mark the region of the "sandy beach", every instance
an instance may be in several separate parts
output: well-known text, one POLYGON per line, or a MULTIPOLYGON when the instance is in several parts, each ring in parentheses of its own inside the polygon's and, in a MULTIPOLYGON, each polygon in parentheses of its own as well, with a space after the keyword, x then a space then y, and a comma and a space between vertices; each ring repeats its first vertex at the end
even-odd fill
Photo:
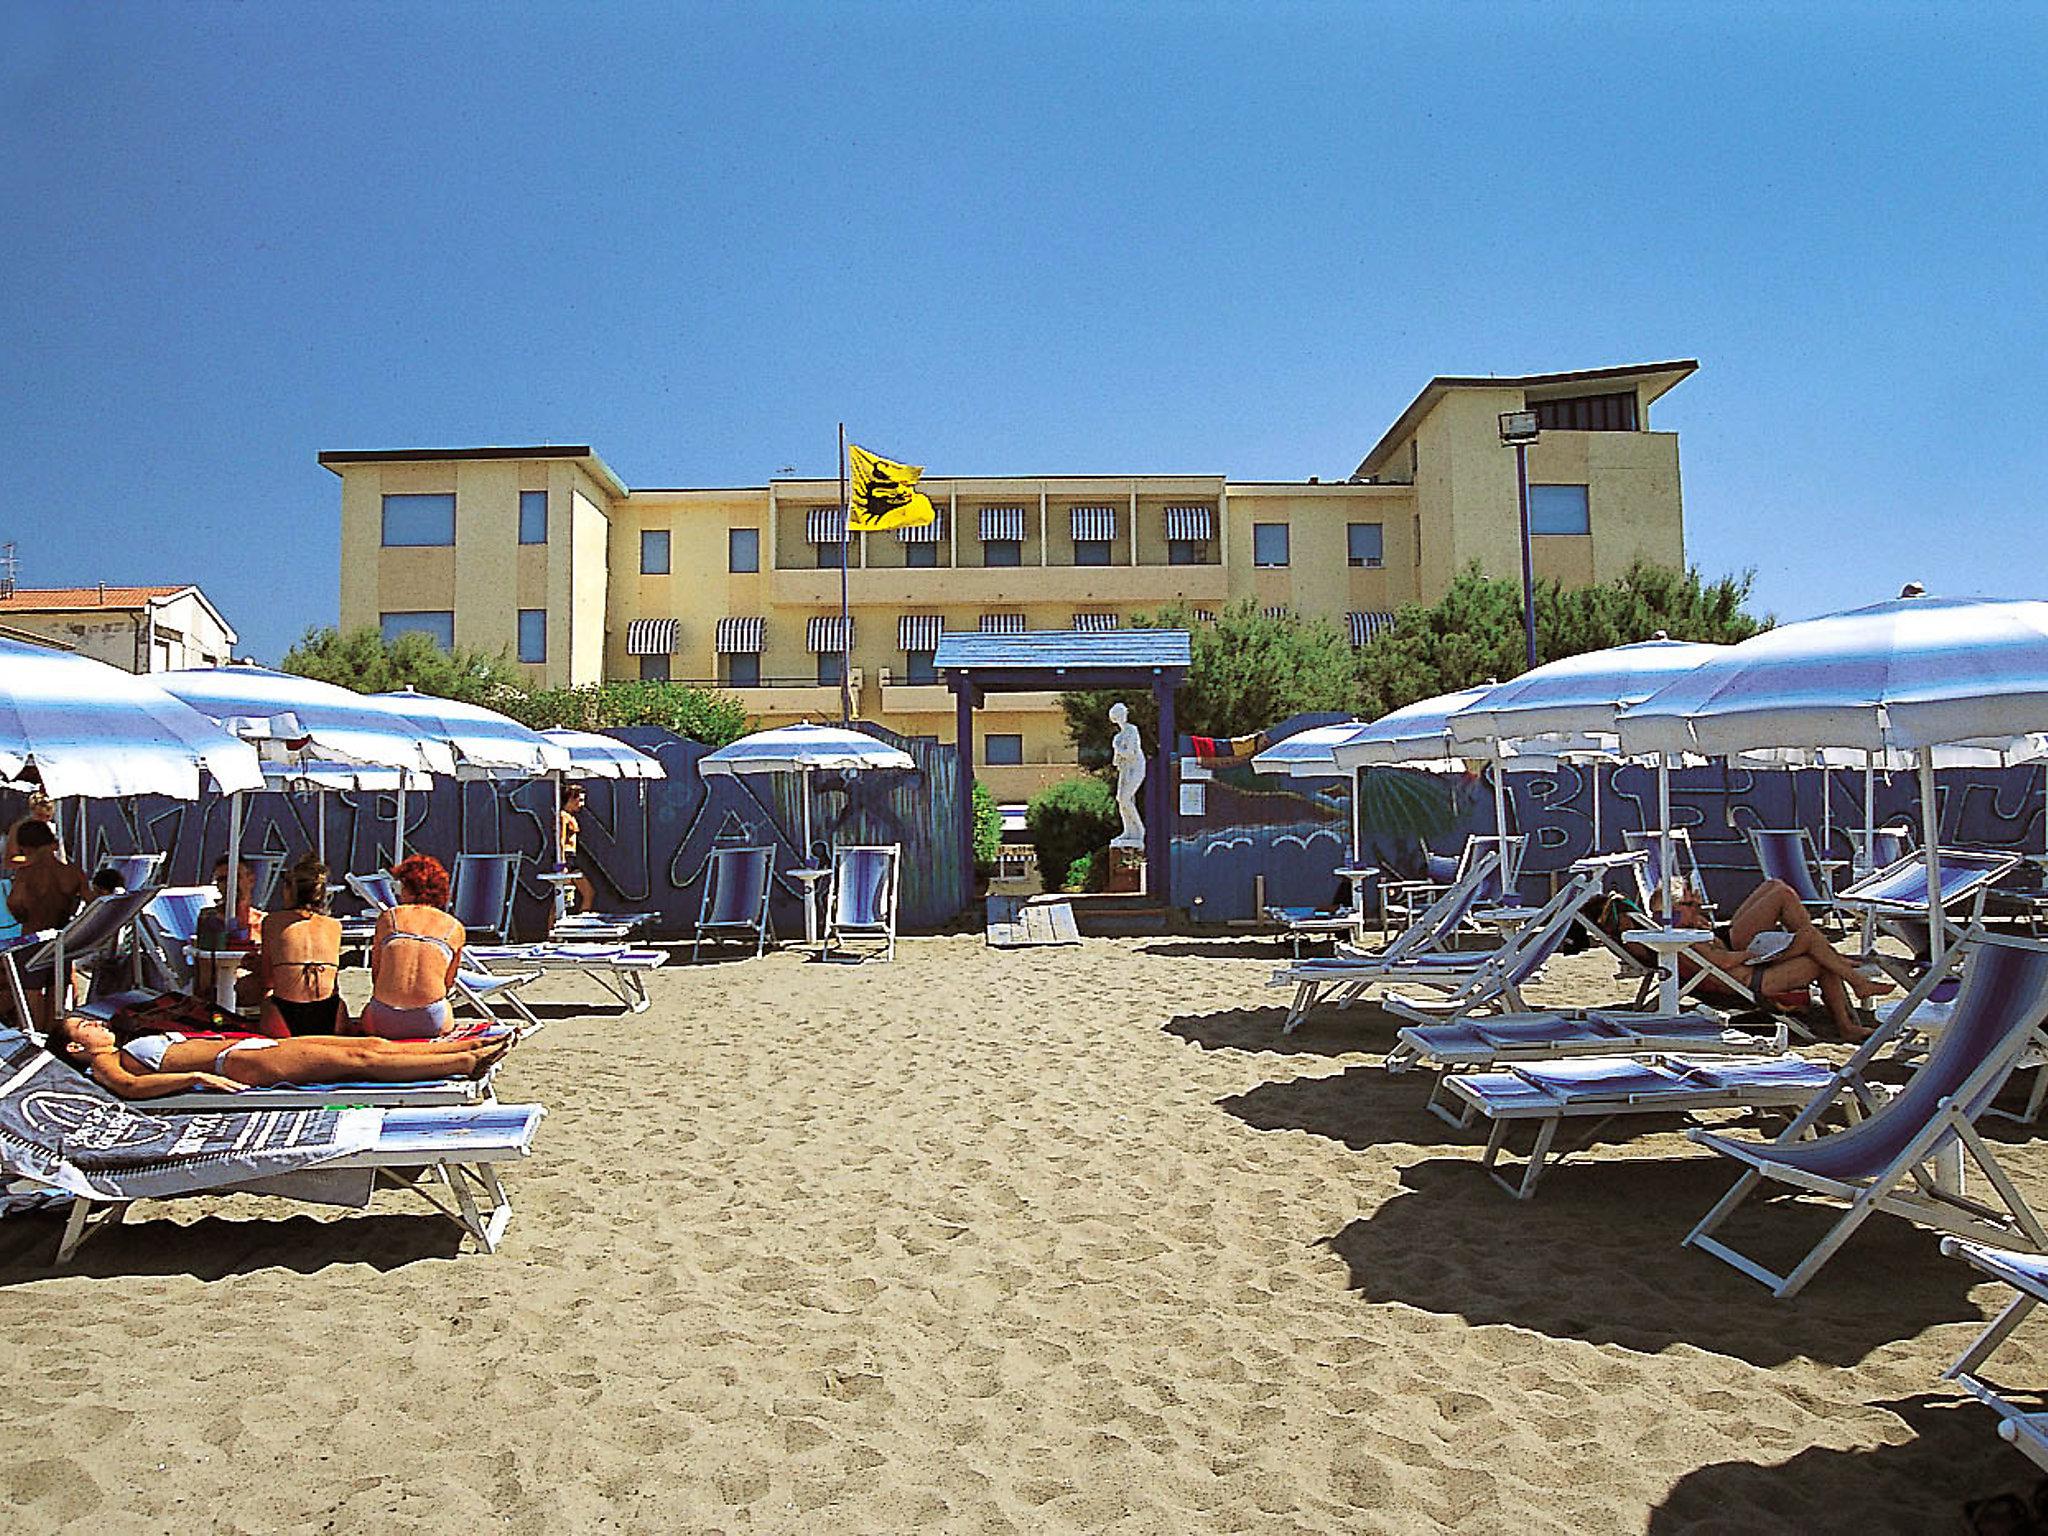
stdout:
MULTIPOLYGON (((306 1215, 251 1199, 146 1205, 52 1273, 53 1216, 0 1223, 0 1324, 10 1348, 0 1411, 0 1489, 12 1530, 276 1532, 280 1530, 1190 1532, 1926 1532, 1957 1528, 1963 1500, 2032 1485, 2027 1464, 1996 1438, 1992 1416, 1937 1379, 2001 1296, 1904 1223, 1876 1220, 1791 1304, 1678 1242, 1733 1175, 1669 1127, 1563 1164, 1531 1203, 1510 1201, 1477 1170, 1479 1140, 1425 1114, 1426 1080, 1378 1069, 1393 1028, 1374 1008, 1329 1015, 1283 1040, 1270 942, 1174 937, 1005 954, 953 937, 904 940, 894 965, 823 967, 794 954, 664 972, 646 1015, 574 1014, 522 1047, 500 1077, 500 1097, 549 1106, 535 1157, 507 1172, 517 1212, 499 1255, 454 1254, 455 1228, 388 1194, 368 1214, 306 1215)), ((1542 1000, 1612 1001, 1611 967, 1586 956, 1556 966, 1542 1000)), ((1819 1218, 1778 1208, 1737 1231, 1782 1259, 1819 1218)), ((2048 1193, 2048 1155, 2009 1127, 1994 1133, 2023 1189, 2048 1193)), ((2024 1335, 2000 1360, 2016 1385, 2048 1381, 2040 1335, 2024 1335)))

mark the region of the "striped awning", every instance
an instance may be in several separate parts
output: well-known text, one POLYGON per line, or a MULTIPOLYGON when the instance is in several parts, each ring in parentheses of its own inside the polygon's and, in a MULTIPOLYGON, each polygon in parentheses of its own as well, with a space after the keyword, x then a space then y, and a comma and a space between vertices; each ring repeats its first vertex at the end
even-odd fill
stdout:
POLYGON ((1217 614, 1212 610, 1198 608, 1191 610, 1191 617, 1197 622, 1208 624, 1214 624, 1217 620, 1217 614))
POLYGON ((807 648, 814 654, 828 654, 850 649, 852 642, 852 618, 835 615, 812 616, 807 622, 807 648))
POLYGON ((826 506, 809 508, 806 521, 808 541, 814 545, 825 545, 842 543, 845 533, 845 514, 839 506, 826 506))
POLYGON ((930 523, 900 527, 896 530, 901 543, 908 544, 937 543, 941 541, 946 516, 943 507, 930 523))
POLYGON ((1025 535, 1024 529, 1026 508, 1020 505, 1008 506, 985 506, 979 510, 979 535, 982 542, 1007 540, 1023 541, 1025 535))
POLYGON ((1264 607, 1261 611, 1263 617, 1270 619, 1283 619, 1291 616, 1292 610, 1286 605, 1273 605, 1264 607))
POLYGON ((1027 632, 1026 616, 1021 613, 985 613, 980 616, 978 628, 981 634, 1020 635, 1027 632))
POLYGON ((1208 505, 1169 505, 1164 509, 1166 536, 1169 540, 1209 541, 1213 536, 1213 509, 1208 505))
POLYGON ((1353 647, 1361 647, 1377 635, 1391 629, 1395 622, 1395 613, 1382 611, 1366 612, 1354 612, 1346 614, 1347 626, 1350 642, 1353 647))
POLYGON ((899 649, 905 653, 936 651, 943 629, 942 616, 931 614, 907 614, 899 616, 899 649))
POLYGON ((1072 628, 1077 632, 1105 632, 1117 630, 1120 625, 1119 615, 1113 612, 1077 612, 1072 615, 1072 628))
POLYGON ((718 620, 715 630, 715 648, 718 654, 758 654, 763 648, 766 618, 759 616, 745 617, 723 617, 718 620))
POLYGON ((1077 505, 1070 509, 1071 538, 1076 542, 1093 541, 1113 541, 1116 536, 1116 508, 1108 505, 1077 505))
POLYGON ((677 648, 679 621, 672 618, 629 621, 627 633, 627 653, 634 656, 671 655, 677 648))

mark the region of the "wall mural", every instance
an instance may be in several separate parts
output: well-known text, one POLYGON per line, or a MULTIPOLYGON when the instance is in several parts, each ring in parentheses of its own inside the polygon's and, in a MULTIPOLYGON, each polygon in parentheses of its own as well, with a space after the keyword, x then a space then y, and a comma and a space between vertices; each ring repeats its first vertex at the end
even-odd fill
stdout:
MULTIPOLYGON (((800 886, 786 872, 797 865, 802 824, 798 780, 792 775, 705 778, 696 767, 709 748, 659 729, 629 728, 610 733, 659 758, 669 777, 652 781, 587 780, 581 827, 601 910, 658 913, 651 934, 671 938, 690 934, 701 909, 703 872, 713 846, 774 844, 778 877, 770 911, 779 937, 802 937, 800 886)), ((906 929, 938 927, 962 910, 970 887, 958 848, 959 782, 957 752, 950 746, 862 726, 909 752, 919 765, 915 772, 813 775, 814 856, 826 859, 833 843, 903 843, 900 923, 906 929)), ((554 786, 545 779, 504 783, 437 783, 431 792, 406 795, 406 847, 450 862, 457 851, 522 854, 514 931, 524 938, 546 933, 552 889, 535 877, 554 861, 554 786)), ((112 854, 167 851, 166 883, 203 884, 228 842, 227 802, 210 795, 195 803, 150 797, 84 806, 88 864, 112 854)), ((394 849, 395 794, 331 792, 323 798, 328 863, 338 873, 387 868, 394 849)), ((245 799, 243 847, 293 860, 315 845, 323 797, 278 793, 245 799)), ((24 796, 0 792, 0 825, 23 814, 24 796)), ((66 847, 76 852, 79 836, 76 803, 63 806, 66 847)))

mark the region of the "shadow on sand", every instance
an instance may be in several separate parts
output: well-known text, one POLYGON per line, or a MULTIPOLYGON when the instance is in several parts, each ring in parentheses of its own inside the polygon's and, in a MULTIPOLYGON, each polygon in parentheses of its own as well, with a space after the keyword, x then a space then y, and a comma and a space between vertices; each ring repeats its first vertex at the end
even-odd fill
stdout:
POLYGON ((1376 1003, 1363 1002, 1341 1010, 1325 1008, 1311 1014, 1294 1033, 1282 1033, 1288 1009, 1277 989, 1273 1005, 1177 1016, 1167 1023, 1165 1030, 1205 1049, 1229 1049, 1286 1055, 1331 1056, 1385 1053, 1408 1021, 1382 1010, 1376 1003))
POLYGON ((432 1214, 349 1215, 326 1221, 305 1216, 266 1220, 209 1217, 188 1223, 150 1216, 95 1230, 66 1265, 57 1268, 52 1262, 64 1223, 63 1209, 10 1217, 0 1229, 0 1288, 65 1276, 108 1278, 182 1275, 208 1281, 278 1267, 308 1276, 335 1265, 367 1265, 383 1273, 424 1260, 456 1258, 462 1242, 460 1229, 432 1214))
POLYGON ((1231 939, 1200 939, 1188 938, 1150 941, 1136 946, 1138 953, 1165 958, 1230 959, 1285 963, 1295 958, 1291 942, 1284 938, 1263 935, 1231 939))

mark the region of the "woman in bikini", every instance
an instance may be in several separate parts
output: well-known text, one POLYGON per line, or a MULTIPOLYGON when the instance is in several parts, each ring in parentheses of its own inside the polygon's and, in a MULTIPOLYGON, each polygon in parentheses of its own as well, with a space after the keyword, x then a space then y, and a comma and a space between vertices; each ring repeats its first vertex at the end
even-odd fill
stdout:
POLYGON ((120 1038, 112 1027, 97 1021, 69 1015, 49 1034, 48 1050, 123 1099, 150 1099, 206 1087, 233 1093, 243 1088, 367 1081, 399 1083, 483 1075, 514 1043, 510 1033, 445 1041, 399 1041, 313 1037, 281 1040, 258 1036, 161 1031, 120 1038))
POLYGON ((448 876, 438 861, 427 855, 413 855, 393 869, 402 903, 378 916, 372 944, 373 995, 358 1021, 362 1032, 395 1040, 427 1039, 449 1032, 453 1020, 447 996, 458 975, 465 930, 445 909, 449 896, 448 876))
POLYGON ((284 878, 284 906, 263 916, 260 954, 268 995, 264 1004, 263 1033, 282 1036, 347 1035, 349 1015, 336 987, 342 938, 340 923, 328 915, 327 867, 310 852, 289 870, 284 878))

